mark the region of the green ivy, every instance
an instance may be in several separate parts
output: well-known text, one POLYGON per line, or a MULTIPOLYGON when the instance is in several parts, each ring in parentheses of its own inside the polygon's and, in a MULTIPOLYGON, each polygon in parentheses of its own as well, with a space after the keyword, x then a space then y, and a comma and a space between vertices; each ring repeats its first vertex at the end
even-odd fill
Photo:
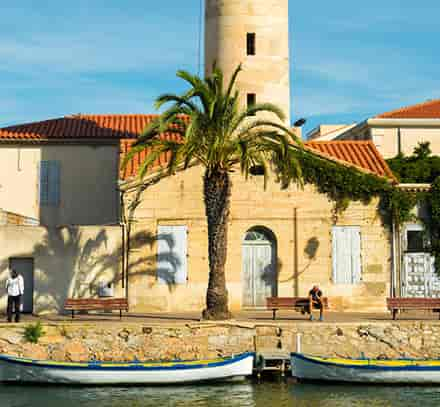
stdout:
POLYGON ((430 244, 430 251, 435 259, 435 271, 440 274, 440 157, 432 155, 429 141, 418 145, 411 156, 407 156, 399 155, 394 158, 387 161, 390 167, 394 173, 402 183, 427 183, 431 184, 431 189, 429 193, 421 193, 416 195, 413 199, 415 201, 414 206, 418 203, 422 204, 426 203, 429 210, 427 219, 421 219, 424 223, 429 236, 430 244))
POLYGON ((428 200, 430 208, 430 220, 429 224, 430 228, 431 252, 435 258, 435 270, 440 273, 440 176, 438 176, 432 185, 428 200))
POLYGON ((379 208, 385 225, 391 226, 393 219, 397 224, 401 224, 410 220, 412 210, 417 202, 417 195, 402 191, 385 179, 369 173, 364 173, 353 167, 347 167, 331 161, 326 160, 306 151, 299 151, 297 157, 301 165, 303 173, 303 178, 305 183, 315 185, 318 191, 328 196, 329 199, 335 203, 334 208, 335 218, 337 218, 337 214, 346 209, 350 201, 359 201, 368 205, 374 197, 379 197, 379 208))

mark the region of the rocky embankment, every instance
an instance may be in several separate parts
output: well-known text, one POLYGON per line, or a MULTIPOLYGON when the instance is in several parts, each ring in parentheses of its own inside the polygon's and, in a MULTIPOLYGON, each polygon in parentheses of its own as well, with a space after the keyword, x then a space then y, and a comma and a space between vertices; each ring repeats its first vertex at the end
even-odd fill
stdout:
POLYGON ((306 322, 270 324, 236 323, 232 322, 221 324, 206 323, 172 326, 114 323, 91 324, 87 323, 60 323, 44 325, 44 334, 36 344, 27 343, 23 335, 25 325, 11 325, 1 324, 0 329, 0 353, 37 359, 46 359, 62 361, 86 361, 90 360, 117 361, 164 359, 190 359, 207 358, 235 354, 247 351, 269 351, 287 352, 296 351, 296 334, 301 333, 301 346, 304 353, 332 356, 357 357, 362 354, 368 357, 421 357, 438 358, 440 354, 440 323, 436 321, 410 322, 390 322, 360 324, 350 323, 310 323, 306 322))

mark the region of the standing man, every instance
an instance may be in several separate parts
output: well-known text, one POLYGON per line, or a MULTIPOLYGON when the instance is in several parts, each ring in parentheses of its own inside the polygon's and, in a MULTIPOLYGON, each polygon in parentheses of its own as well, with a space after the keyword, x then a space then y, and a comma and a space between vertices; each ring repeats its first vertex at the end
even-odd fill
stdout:
POLYGON ((308 311, 310 315, 310 320, 313 320, 313 316, 312 311, 314 309, 319 309, 320 311, 320 316, 319 320, 323 322, 323 316, 324 306, 323 301, 322 292, 319 287, 318 284, 314 284, 312 288, 309 292, 309 298, 308 311))
POLYGON ((13 311, 15 314, 15 322, 19 322, 20 318, 20 312, 21 298, 24 292, 24 281, 22 276, 18 274, 16 270, 12 269, 11 273, 11 277, 8 278, 6 282, 6 288, 8 297, 7 304, 7 316, 8 322, 12 322, 12 317, 13 311))

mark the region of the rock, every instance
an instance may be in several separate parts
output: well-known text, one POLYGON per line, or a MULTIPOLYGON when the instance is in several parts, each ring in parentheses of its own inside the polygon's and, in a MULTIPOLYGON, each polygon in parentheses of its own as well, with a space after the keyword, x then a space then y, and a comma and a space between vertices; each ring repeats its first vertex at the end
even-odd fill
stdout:
POLYGON ((70 342, 65 346, 65 350, 66 356, 69 361, 72 361, 81 362, 89 360, 89 354, 88 350, 83 343, 78 340, 75 340, 70 342))
POLYGON ((66 338, 64 336, 58 335, 46 335, 39 339, 39 343, 43 345, 55 344, 64 342, 66 338))
POLYGON ((127 329, 123 329, 125 330, 120 331, 118 335, 119 337, 125 341, 127 341, 130 335, 130 333, 127 329))
POLYGON ((22 335, 15 332, 14 331, 10 332, 1 330, 0 337, 0 339, 12 345, 17 345, 25 341, 22 335))
POLYGON ((31 358, 33 359, 46 360, 48 359, 48 355, 47 348, 39 344, 25 343, 22 348, 24 358, 25 357, 31 358))

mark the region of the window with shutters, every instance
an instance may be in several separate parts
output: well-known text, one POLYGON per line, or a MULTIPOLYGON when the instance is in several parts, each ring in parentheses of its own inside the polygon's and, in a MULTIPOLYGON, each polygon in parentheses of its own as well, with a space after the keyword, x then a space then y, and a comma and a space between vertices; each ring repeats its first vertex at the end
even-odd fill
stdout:
POLYGON ((59 206, 60 202, 60 162, 55 160, 46 160, 40 161, 39 168, 39 204, 42 206, 59 206))
POLYGON ((187 283, 187 226, 181 225, 159 225, 158 228, 157 245, 158 249, 157 254, 157 277, 160 284, 174 285, 187 283))
POLYGON ((332 228, 332 261, 333 265, 332 278, 334 284, 358 284, 361 280, 361 246, 360 227, 356 226, 336 226, 332 228))

